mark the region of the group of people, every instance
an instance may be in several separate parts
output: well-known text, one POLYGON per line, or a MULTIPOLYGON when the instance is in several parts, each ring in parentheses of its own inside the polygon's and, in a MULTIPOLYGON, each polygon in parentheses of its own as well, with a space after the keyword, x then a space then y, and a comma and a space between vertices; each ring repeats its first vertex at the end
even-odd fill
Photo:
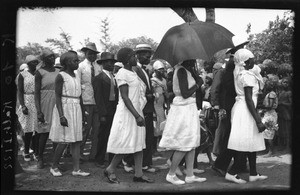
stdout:
POLYGON ((205 182, 206 178, 195 176, 195 163, 197 159, 201 139, 199 113, 203 100, 210 101, 213 107, 219 110, 219 126, 215 133, 214 149, 217 158, 212 168, 230 181, 237 183, 247 183, 237 175, 242 170, 242 166, 246 167, 246 156, 249 160, 250 173, 249 181, 265 180, 268 176, 260 175, 256 170, 256 152, 266 149, 262 132, 266 129, 256 108, 258 93, 263 80, 259 72, 253 71, 254 63, 254 57, 251 51, 243 48, 244 44, 239 45, 229 50, 231 56, 224 69, 204 81, 195 69, 196 59, 189 59, 175 65, 170 77, 166 76, 166 67, 162 61, 157 60, 149 66, 153 51, 149 44, 138 44, 134 50, 126 47, 119 50, 116 55, 109 52, 101 52, 100 59, 96 59, 99 52, 94 43, 89 43, 80 50, 85 54, 85 59, 80 63, 76 51, 68 51, 60 56, 59 63, 55 61, 55 54, 49 50, 44 50, 39 59, 32 55, 26 57, 27 67, 19 74, 17 79, 19 108, 17 110, 19 121, 24 132, 24 161, 31 161, 29 149, 33 149, 33 158, 37 160, 37 168, 44 168, 44 152, 46 143, 48 139, 52 140, 54 155, 50 171, 53 176, 63 176, 59 163, 64 151, 70 146, 73 160, 73 175, 86 176, 91 174, 80 169, 80 164, 87 160, 84 154, 84 150, 88 137, 92 139, 89 160, 93 161, 97 167, 104 169, 103 173, 110 183, 120 183, 119 179, 115 173, 118 166, 122 163, 126 172, 134 172, 133 182, 154 183, 153 179, 147 177, 142 173, 146 171, 152 173, 158 171, 153 165, 153 157, 157 154, 158 148, 169 156, 170 168, 165 180, 176 185, 197 182, 205 182), (177 177, 178 166, 185 162, 186 172, 185 182, 177 177), (233 166, 228 170, 232 157, 234 161, 233 166), (210 87, 203 86, 211 81, 210 87), (41 59, 40 68, 36 68, 41 59))

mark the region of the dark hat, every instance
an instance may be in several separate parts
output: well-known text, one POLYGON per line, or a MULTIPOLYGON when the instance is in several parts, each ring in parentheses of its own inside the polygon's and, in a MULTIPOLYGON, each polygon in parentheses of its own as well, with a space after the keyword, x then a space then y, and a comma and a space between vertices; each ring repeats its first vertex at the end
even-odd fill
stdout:
POLYGON ((154 52, 149 44, 138 44, 135 49, 135 52, 146 51, 148 51, 152 53, 154 52))
POLYGON ((95 43, 89 42, 91 43, 89 43, 84 47, 80 50, 83 52, 86 52, 86 50, 91 50, 97 53, 101 53, 98 51, 97 50, 95 43))
POLYGON ((99 60, 95 61, 99 64, 100 64, 104 61, 109 60, 111 60, 115 62, 118 61, 114 58, 114 54, 113 54, 109 52, 102 52, 99 60))
POLYGON ((232 41, 234 45, 234 47, 230 49, 225 53, 228 54, 233 54, 238 50, 242 48, 244 48, 245 45, 249 43, 248 39, 247 41, 245 37, 237 36, 233 36, 232 39, 232 41))
POLYGON ((124 63, 122 64, 126 64, 130 58, 131 56, 135 54, 135 50, 134 52, 133 49, 125 47, 126 48, 122 48, 118 51, 117 55, 117 59, 118 61, 124 63))

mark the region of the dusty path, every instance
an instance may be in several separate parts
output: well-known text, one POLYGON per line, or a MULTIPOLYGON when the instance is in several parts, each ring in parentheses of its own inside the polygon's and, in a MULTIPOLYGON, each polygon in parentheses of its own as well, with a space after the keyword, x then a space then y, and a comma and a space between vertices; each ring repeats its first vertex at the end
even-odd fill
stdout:
MULTIPOLYGON (((144 173, 149 177, 155 179, 155 183, 151 184, 141 183, 136 183, 132 182, 133 174, 127 173, 121 168, 118 169, 116 173, 122 183, 118 184, 109 184, 103 174, 103 170, 95 166, 93 162, 86 162, 80 166, 82 169, 91 173, 91 176, 85 178, 72 176, 72 162, 71 158, 63 158, 64 166, 68 171, 63 172, 63 177, 53 177, 49 171, 52 156, 51 149, 51 145, 47 144, 46 155, 48 162, 47 166, 41 170, 36 170, 36 163, 33 161, 29 162, 25 162, 20 154, 19 156, 20 162, 25 172, 16 179, 17 186, 14 190, 52 191, 82 191, 123 192, 127 192, 131 191, 138 192, 182 192, 205 191, 205 192, 241 190, 290 190, 291 174, 291 154, 284 152, 277 152, 277 156, 265 158, 261 155, 258 155, 257 162, 257 171, 270 177, 266 181, 254 182, 241 185, 230 183, 210 169, 210 166, 207 158, 205 154, 201 154, 198 156, 199 168, 205 170, 205 173, 196 175, 207 178, 207 182, 201 183, 187 184, 179 186, 172 185, 165 180, 168 169, 162 169, 156 173, 144 173)), ((154 162, 154 165, 162 165, 166 163, 166 159, 162 158, 154 162)), ((241 178, 248 180, 248 174, 240 174, 241 178)), ((162 157, 165 157, 164 153, 162 153, 162 157)), ((179 178, 184 179, 184 175, 179 178)))

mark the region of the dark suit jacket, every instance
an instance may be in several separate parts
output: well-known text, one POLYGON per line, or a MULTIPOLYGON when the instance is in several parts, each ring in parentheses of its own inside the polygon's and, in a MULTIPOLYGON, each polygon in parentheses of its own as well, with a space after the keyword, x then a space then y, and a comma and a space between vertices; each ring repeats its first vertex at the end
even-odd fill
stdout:
POLYGON ((141 79, 146 85, 147 86, 146 91, 146 95, 149 94, 152 94, 152 98, 149 98, 146 96, 147 100, 147 102, 143 110, 144 113, 149 113, 154 112, 154 99, 153 90, 150 79, 150 75, 148 74, 149 79, 148 81, 150 85, 150 89, 147 82, 147 79, 142 70, 139 66, 134 66, 133 69, 141 79))
POLYGON ((92 83, 94 91, 94 96, 99 115, 99 117, 108 116, 110 116, 114 115, 118 101, 118 89, 116 85, 115 86, 115 101, 109 101, 111 82, 110 78, 103 71, 93 78, 92 83))

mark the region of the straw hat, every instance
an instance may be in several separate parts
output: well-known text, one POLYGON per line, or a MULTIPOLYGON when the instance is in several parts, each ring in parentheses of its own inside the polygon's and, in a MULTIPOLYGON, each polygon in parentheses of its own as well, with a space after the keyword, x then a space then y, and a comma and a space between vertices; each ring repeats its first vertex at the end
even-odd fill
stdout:
POLYGON ((28 69, 28 65, 24 63, 20 65, 19 70, 20 72, 26 70, 24 69, 28 69))
POLYGON ((97 50, 95 43, 89 42, 91 43, 89 43, 84 47, 80 50, 83 52, 86 52, 87 50, 91 50, 97 53, 101 53, 98 51, 97 50))
POLYGON ((117 62, 113 65, 115 66, 119 66, 117 67, 123 68, 124 66, 121 62, 117 62))
POLYGON ((138 44, 135 49, 135 52, 146 51, 148 51, 152 53, 154 52, 149 44, 138 44))

